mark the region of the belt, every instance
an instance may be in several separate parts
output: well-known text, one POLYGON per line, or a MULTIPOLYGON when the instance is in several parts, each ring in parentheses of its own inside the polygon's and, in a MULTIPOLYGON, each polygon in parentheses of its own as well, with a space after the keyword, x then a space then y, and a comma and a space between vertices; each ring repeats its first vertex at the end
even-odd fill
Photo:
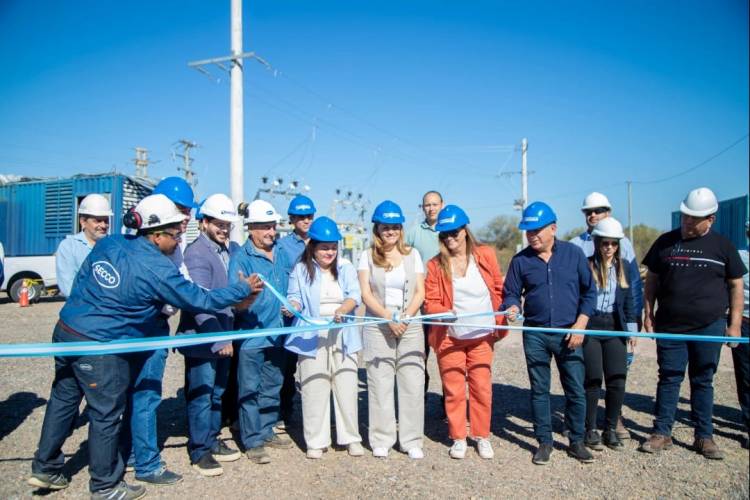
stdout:
POLYGON ((84 335, 70 327, 61 320, 58 320, 57 325, 64 331, 74 336, 78 337, 83 341, 91 341, 92 339, 84 335))

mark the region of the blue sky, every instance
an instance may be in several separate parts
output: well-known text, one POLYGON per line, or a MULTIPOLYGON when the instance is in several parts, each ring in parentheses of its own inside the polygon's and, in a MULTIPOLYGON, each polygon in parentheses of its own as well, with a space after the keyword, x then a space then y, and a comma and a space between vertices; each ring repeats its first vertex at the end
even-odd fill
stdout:
MULTIPOLYGON (((497 173, 520 171, 520 153, 509 147, 529 137, 530 200, 547 200, 557 210, 563 231, 582 224, 579 205, 586 193, 597 188, 609 195, 619 219, 626 219, 626 180, 633 180, 634 220, 665 229, 686 191, 704 184, 722 199, 743 195, 748 191, 748 3, 736 0, 663 2, 481 2, 435 1, 379 2, 254 0, 244 2, 244 48, 261 54, 277 72, 247 60, 245 75, 245 194, 252 198, 264 174, 300 179, 312 186, 311 196, 326 212, 337 186, 364 193, 374 204, 388 197, 399 203, 413 222, 422 191, 439 188, 448 200, 466 208, 476 227, 498 214, 513 214, 512 201, 520 196, 520 177, 499 177, 497 173), (737 145, 692 172, 663 182, 651 183, 698 165, 744 137, 737 145)), ((119 170, 132 173, 133 146, 150 148, 153 176, 177 174, 170 152, 174 141, 186 137, 202 146, 194 152, 200 195, 229 190, 229 76, 215 70, 219 83, 187 67, 187 62, 229 53, 229 1, 73 1, 69 2, 5 0, 0 7, 0 173, 51 176, 119 170)))

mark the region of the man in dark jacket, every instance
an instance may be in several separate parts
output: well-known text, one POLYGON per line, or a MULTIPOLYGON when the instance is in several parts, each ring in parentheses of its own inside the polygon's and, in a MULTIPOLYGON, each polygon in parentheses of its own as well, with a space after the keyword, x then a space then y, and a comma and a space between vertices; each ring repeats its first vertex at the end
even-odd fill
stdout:
MULTIPOLYGON (((239 451, 230 448, 218 438, 221 428, 221 402, 228 380, 233 350, 231 341, 180 349, 185 358, 185 369, 188 430, 188 451, 193 468, 205 476, 216 476, 224 473, 220 463, 238 460, 242 456, 239 451)), ((187 248, 184 254, 184 261, 192 281, 201 287, 209 290, 226 287, 228 283, 228 266, 230 254, 240 246, 228 240, 237 216, 232 200, 224 194, 215 194, 206 198, 201 207, 201 234, 187 248)), ((229 307, 214 313, 183 313, 177 333, 199 333, 228 331, 233 330, 234 314, 229 307)))
MULTIPOLYGON (((513 257, 504 284, 504 308, 509 314, 509 320, 513 321, 520 312, 522 296, 524 299, 524 326, 546 327, 584 330, 596 304, 596 292, 589 266, 581 249, 570 243, 556 239, 556 214, 546 203, 534 202, 524 210, 520 228, 527 231, 529 246, 513 257)), ((566 399, 565 422, 570 442, 567 453, 581 462, 593 462, 593 457, 584 445, 585 394, 583 385, 584 367, 582 348, 583 335, 571 333, 564 335, 556 333, 524 332, 523 343, 531 389, 531 402, 535 433, 539 446, 532 460, 537 465, 548 464, 552 450, 552 436, 550 406, 550 358, 555 358, 566 399)))

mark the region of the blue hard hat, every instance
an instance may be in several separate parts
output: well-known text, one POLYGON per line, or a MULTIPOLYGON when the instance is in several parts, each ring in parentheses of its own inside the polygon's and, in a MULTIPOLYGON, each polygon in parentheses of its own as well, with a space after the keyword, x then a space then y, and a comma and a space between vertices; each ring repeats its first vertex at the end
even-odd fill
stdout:
POLYGON ((336 242, 341 241, 342 237, 338 229, 336 222, 330 218, 325 216, 321 216, 313 221, 309 229, 308 234, 311 240, 322 242, 336 242))
POLYGON ((316 211, 315 206, 313 202, 309 197, 302 195, 297 195, 292 199, 290 203, 287 211, 288 215, 314 215, 316 211))
POLYGON ((404 224, 405 218, 401 209, 394 201, 386 200, 378 204, 373 213, 372 220, 373 223, 391 224, 404 224))
POLYGON ((197 204, 196 207, 195 219, 197 220, 201 220, 203 219, 203 215, 201 211, 201 209, 206 200, 205 198, 197 204))
POLYGON ((162 194, 178 205, 190 208, 196 208, 197 206, 194 200, 194 194, 192 189, 185 179, 174 176, 165 178, 158 183, 152 194, 162 194))
POLYGON ((469 217, 461 208, 456 205, 446 205, 438 214, 435 230, 439 232, 451 231, 462 227, 470 223, 469 217))
POLYGON ((550 206, 543 202, 533 202, 524 209, 521 220, 519 224, 519 229, 527 231, 540 229, 548 225, 556 222, 557 218, 555 213, 550 206))

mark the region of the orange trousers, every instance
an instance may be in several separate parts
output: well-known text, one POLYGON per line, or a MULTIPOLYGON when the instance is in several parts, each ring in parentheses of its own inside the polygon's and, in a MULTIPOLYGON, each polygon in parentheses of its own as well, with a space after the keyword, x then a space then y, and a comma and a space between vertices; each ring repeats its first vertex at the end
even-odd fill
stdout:
POLYGON ((491 370, 493 358, 493 346, 496 339, 490 335, 478 339, 460 340, 445 334, 436 351, 445 399, 445 409, 448 420, 450 438, 454 440, 466 439, 466 386, 468 381, 470 434, 474 438, 489 438, 492 400, 492 379, 491 370))

